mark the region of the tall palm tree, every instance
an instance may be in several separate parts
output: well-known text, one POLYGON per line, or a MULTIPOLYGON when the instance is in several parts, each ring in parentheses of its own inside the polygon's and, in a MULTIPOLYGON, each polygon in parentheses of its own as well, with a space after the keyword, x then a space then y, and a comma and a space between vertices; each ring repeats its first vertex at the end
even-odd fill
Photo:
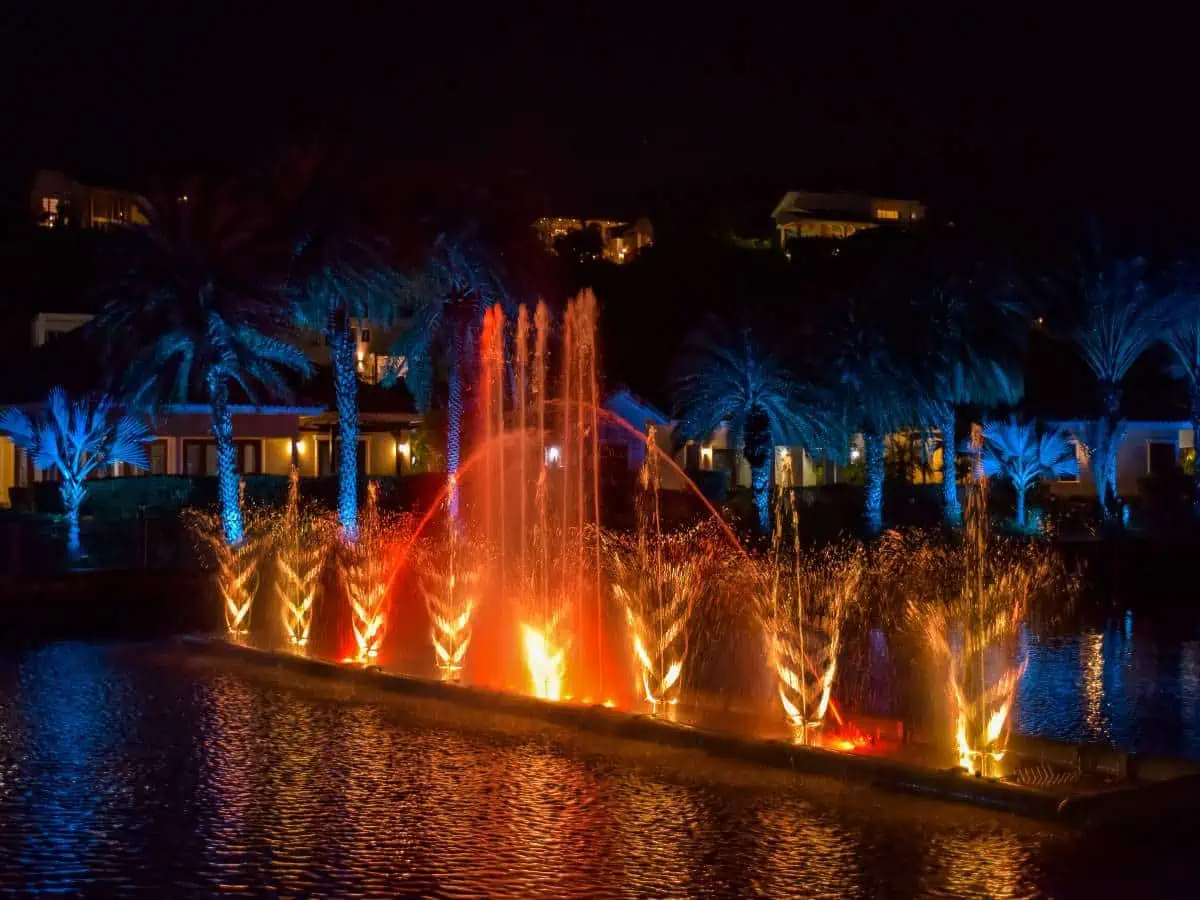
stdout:
MULTIPOLYGON (((1200 271, 1191 268, 1178 267, 1173 275, 1164 339, 1172 355, 1171 375, 1185 382, 1189 392, 1189 415, 1192 427, 1193 447, 1200 447, 1200 381, 1200 271)), ((1198 454, 1193 471, 1193 515, 1200 520, 1200 454, 1198 454)))
POLYGON ((386 244, 364 222, 362 205, 355 188, 328 168, 318 154, 294 154, 279 185, 290 220, 289 236, 294 246, 289 285, 295 324, 323 333, 330 350, 339 436, 337 513, 344 537, 352 541, 357 539, 358 429, 358 365, 351 330, 353 320, 365 320, 382 329, 394 325, 400 313, 401 286, 398 275, 389 263, 386 244))
POLYGON ((1126 425, 1124 419, 1110 420, 1105 416, 1096 420, 1081 423, 1073 432, 1072 436, 1088 461, 1097 493, 1097 501, 1106 519, 1116 509, 1118 498, 1116 491, 1118 454, 1125 435, 1126 425))
MULTIPOLYGON (((447 374, 447 424, 446 453, 447 475, 452 478, 458 473, 462 452, 462 427, 465 410, 464 392, 484 311, 495 303, 508 304, 508 295, 498 275, 478 247, 469 242, 441 235, 435 241, 423 271, 409 282, 405 302, 412 310, 412 320, 391 349, 392 356, 404 360, 404 372, 388 372, 384 382, 402 376, 419 410, 426 412, 432 403, 435 358, 444 358, 447 374)), ((457 492, 451 492, 452 515, 457 516, 457 492)))
POLYGON ((882 529, 884 505, 885 453, 887 435, 911 427, 918 418, 919 388, 908 360, 897 345, 901 343, 857 297, 844 300, 831 340, 833 349, 830 367, 839 397, 844 424, 849 431, 860 431, 863 437, 866 475, 865 519, 868 531, 876 533, 882 529))
MULTIPOLYGON (((1163 329, 1165 309, 1163 295, 1150 284, 1145 258, 1135 256, 1106 256, 1097 237, 1065 284, 1059 286, 1058 292, 1066 295, 1066 300, 1077 305, 1080 320, 1070 335, 1076 348, 1096 378, 1102 410, 1110 433, 1115 433, 1121 405, 1123 381, 1136 360, 1159 339, 1163 329)), ((1115 467, 1107 484, 1096 483, 1105 518, 1110 520, 1115 514, 1115 504, 1103 502, 1105 495, 1116 498, 1115 467)))
POLYGON ((801 445, 810 448, 833 449, 836 431, 828 408, 818 402, 814 391, 798 382, 769 350, 755 340, 748 328, 734 333, 714 319, 706 327, 691 334, 684 343, 674 388, 676 412, 681 421, 680 434, 684 439, 706 439, 723 426, 727 428, 731 446, 745 458, 751 469, 752 489, 760 530, 770 532, 770 480, 775 446, 801 445))
POLYGON ((983 444, 981 462, 983 473, 989 477, 1007 478, 1015 488, 1017 505, 1016 516, 1018 527, 1025 528, 1025 503, 1027 491, 1040 479, 1057 477, 1072 474, 1077 471, 1076 457, 1068 440, 1062 430, 1056 429, 1038 434, 1033 423, 1021 423, 1013 416, 1006 422, 986 422, 982 428, 983 444))
POLYGON ((86 481, 96 471, 107 465, 122 462, 144 469, 150 468, 145 445, 152 437, 144 424, 131 416, 118 413, 111 397, 70 399, 60 386, 49 393, 43 413, 35 417, 13 407, 0 412, 0 430, 32 457, 35 465, 44 470, 57 469, 61 476, 60 490, 68 522, 68 556, 74 560, 82 556, 79 522, 80 509, 87 493, 86 481))
POLYGON ((928 322, 928 346, 921 364, 923 418, 936 426, 941 435, 943 459, 943 505, 946 524, 959 526, 963 518, 957 488, 955 457, 958 408, 965 406, 991 407, 1016 404, 1023 393, 1021 337, 1026 327, 1017 304, 1007 293, 984 286, 978 279, 946 278, 923 292, 916 303, 923 322, 928 322))
POLYGON ((230 546, 240 546, 245 534, 239 494, 230 391, 236 387, 252 405, 269 396, 287 398, 292 394, 285 373, 309 374, 312 367, 302 352, 280 336, 288 326, 284 272, 288 258, 287 248, 272 240, 267 210, 234 181, 211 187, 193 181, 182 192, 161 192, 143 211, 148 225, 127 228, 112 260, 114 271, 104 288, 110 298, 92 327, 107 341, 113 376, 133 403, 184 403, 194 396, 204 396, 210 405, 217 460, 220 511, 225 537, 230 546))

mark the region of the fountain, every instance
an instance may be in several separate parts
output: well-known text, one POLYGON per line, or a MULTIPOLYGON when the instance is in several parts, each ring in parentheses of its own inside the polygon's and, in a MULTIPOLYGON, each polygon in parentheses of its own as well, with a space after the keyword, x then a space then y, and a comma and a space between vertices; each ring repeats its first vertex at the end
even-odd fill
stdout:
POLYGON ((276 594, 280 603, 284 631, 290 647, 297 653, 305 654, 310 638, 314 604, 319 587, 319 579, 326 551, 326 530, 321 527, 321 520, 302 511, 300 507, 298 469, 292 465, 289 477, 288 494, 285 508, 275 530, 276 594))
POLYGON ((613 596, 624 611, 637 668, 639 692, 653 712, 674 708, 679 702, 684 682, 683 671, 688 655, 690 620, 698 602, 707 590, 720 558, 705 526, 697 526, 677 534, 664 534, 661 521, 659 460, 654 426, 647 428, 646 454, 638 482, 636 535, 630 537, 618 534, 607 534, 613 596))
MULTIPOLYGON (((1017 685, 1026 669, 1018 640, 1034 596, 1060 583, 1061 570, 1052 553, 1035 543, 992 541, 987 528, 986 482, 978 477, 968 486, 966 539, 915 533, 888 533, 868 547, 849 540, 818 549, 801 547, 799 508, 788 455, 782 456, 770 547, 748 553, 706 500, 709 518, 673 529, 663 476, 671 466, 685 489, 701 495, 658 444, 654 428, 639 429, 599 408, 596 299, 587 291, 567 304, 557 331, 545 302, 509 317, 499 305, 488 309, 468 342, 479 371, 472 382, 474 447, 424 518, 386 515, 379 508, 378 485, 370 483, 355 542, 342 539, 335 556, 347 603, 315 603, 329 527, 302 512, 296 472, 274 530, 277 593, 290 665, 426 696, 531 715, 551 722, 837 777, 849 776, 1046 815, 1060 815, 1065 795, 1045 787, 1080 779, 1084 764, 1040 781, 1034 766, 1012 765, 1010 740, 1017 685), (945 696, 949 714, 921 742, 907 721, 873 720, 862 710, 844 709, 867 634, 882 640, 902 607, 909 630, 894 628, 897 641, 916 633, 934 661, 929 697, 945 696), (634 526, 622 533, 602 522, 602 486, 620 482, 616 473, 601 471, 600 422, 637 436, 644 454, 631 500, 634 526), (352 633, 351 667, 324 662, 313 636, 352 633), (395 645, 407 639, 421 644, 397 655, 395 645), (899 598, 890 608, 879 599, 884 592, 899 598), (399 659, 409 674, 388 673, 399 659), (330 628, 338 611, 349 619, 330 628)), ((258 514, 250 511, 246 542, 227 548, 216 516, 196 517, 196 531, 214 550, 231 651, 252 656, 251 618, 263 532, 258 514)))
MULTIPOLYGON (((249 637, 251 609, 259 586, 258 564, 262 547, 262 521, 256 511, 244 510, 244 536, 242 542, 234 547, 228 544, 220 514, 214 511, 188 510, 186 522, 190 530, 210 552, 215 569, 216 588, 221 598, 227 635, 235 642, 243 642, 249 637)), ((244 497, 245 487, 244 480, 239 480, 239 494, 244 497)))
POLYGON ((443 681, 458 682, 461 678, 472 636, 472 619, 480 601, 486 553, 482 545, 467 538, 460 527, 450 527, 439 539, 426 539, 418 547, 413 560, 419 586, 430 620, 435 663, 443 681))
POLYGON ((1015 693, 1026 663, 1019 646, 1019 634, 1033 596, 1062 581, 1056 559, 1032 543, 1001 547, 992 546, 989 540, 986 480, 977 476, 968 486, 964 538, 958 548, 925 543, 909 550, 908 565, 917 578, 910 588, 908 615, 931 648, 950 699, 954 746, 961 769, 978 776, 999 776, 1010 734, 1015 693))
POLYGON ((393 582, 403 558, 400 548, 408 544, 413 525, 411 516, 385 516, 378 510, 378 484, 372 481, 368 483, 366 502, 361 512, 357 540, 343 537, 339 555, 339 569, 351 610, 356 662, 363 665, 377 664, 387 627, 387 616, 393 582))
POLYGON ((770 552, 765 559, 758 560, 754 570, 755 593, 766 640, 768 662, 778 679, 778 696, 797 743, 808 744, 818 740, 830 705, 838 663, 843 623, 848 610, 861 599, 866 560, 860 544, 835 545, 815 554, 803 554, 800 544, 799 515, 792 486, 792 461, 789 453, 781 459, 781 474, 775 502, 775 519, 770 552), (790 530, 792 543, 789 553, 785 537, 790 530))

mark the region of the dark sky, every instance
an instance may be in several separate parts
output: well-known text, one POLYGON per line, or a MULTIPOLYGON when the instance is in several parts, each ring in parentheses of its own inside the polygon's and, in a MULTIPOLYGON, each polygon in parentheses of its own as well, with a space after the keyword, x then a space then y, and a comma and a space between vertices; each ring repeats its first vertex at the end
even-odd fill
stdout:
POLYGON ((0 160, 7 183, 39 164, 122 181, 188 169, 235 166, 267 156, 277 143, 314 130, 400 166, 411 160, 441 162, 478 173, 518 165, 545 183, 562 205, 623 208, 670 195, 722 196, 760 204, 787 186, 856 188, 922 198, 957 213, 1006 203, 1036 212, 1073 204, 1120 205, 1187 212, 1198 205, 1195 29, 1188 20, 1138 18, 1123 4, 1121 17, 1106 20, 1094 7, 1083 17, 1025 16, 1004 5, 1001 16, 980 16, 964 4, 949 18, 922 4, 888 4, 889 13, 813 12, 812 4, 654 3, 438 4, 348 3, 64 3, 11 0, 0 9, 0 160))

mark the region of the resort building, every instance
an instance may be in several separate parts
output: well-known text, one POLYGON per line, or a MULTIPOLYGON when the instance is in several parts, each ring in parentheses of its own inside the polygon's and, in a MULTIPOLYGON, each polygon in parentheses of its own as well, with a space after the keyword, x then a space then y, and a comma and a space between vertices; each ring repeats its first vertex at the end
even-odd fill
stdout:
POLYGON ((627 262, 644 249, 653 244, 654 234, 652 225, 646 217, 638 218, 633 223, 602 219, 584 219, 560 217, 543 217, 535 222, 533 227, 544 246, 551 252, 557 252, 558 241, 576 232, 591 230, 597 233, 600 258, 617 264, 627 262))
POLYGON ((134 192, 105 187, 86 185, 58 171, 42 170, 36 174, 30 196, 31 210, 37 222, 45 227, 57 227, 70 226, 91 229, 104 229, 131 224, 147 224, 143 212, 147 200, 134 192))
MULTIPOLYGON (((1191 423, 1186 421, 1128 421, 1117 455, 1117 494, 1126 501, 1141 494, 1141 480, 1148 477, 1167 475, 1177 469, 1195 464, 1195 443, 1191 423)), ((1050 486, 1053 494, 1064 497, 1096 497, 1094 473, 1085 452, 1077 450, 1078 470, 1076 474, 1059 479, 1050 486)), ((1070 434, 1079 433, 1085 423, 1079 421, 1055 422, 1054 424, 1070 434)))
POLYGON ((909 226, 923 220, 927 209, 920 201, 878 197, 860 193, 788 191, 778 203, 772 213, 781 247, 786 248, 789 241, 796 239, 815 238, 839 239, 849 237, 862 230, 880 227, 909 226))
MULTIPOLYGON (((238 467, 241 473, 286 475, 294 464, 303 477, 333 476, 339 451, 338 422, 330 374, 319 370, 308 382, 295 385, 295 396, 291 404, 256 406, 237 396, 231 398, 238 467)), ((94 392, 102 381, 94 347, 89 346, 80 328, 92 317, 85 314, 40 314, 33 319, 29 355, 7 361, 0 406, 17 406, 35 414, 51 389, 60 384, 72 393, 94 392)), ((426 470, 434 460, 420 459, 414 449, 414 431, 420 420, 402 383, 387 390, 365 376, 357 394, 360 414, 358 448, 360 471, 369 476, 391 476, 426 470)), ((156 475, 216 476, 216 445, 212 436, 210 408, 202 396, 194 396, 187 403, 162 406, 149 422, 155 438, 148 448, 150 468, 143 471, 119 463, 99 474, 105 477, 156 475)), ((57 470, 41 470, 27 454, 0 435, 0 504, 10 504, 10 490, 57 479, 57 470)))

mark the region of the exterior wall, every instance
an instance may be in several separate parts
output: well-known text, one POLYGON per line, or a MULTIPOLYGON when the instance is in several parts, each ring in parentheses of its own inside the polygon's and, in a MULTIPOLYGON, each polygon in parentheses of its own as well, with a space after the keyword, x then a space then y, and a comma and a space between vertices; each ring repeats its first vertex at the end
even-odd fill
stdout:
POLYGON ((0 435, 0 505, 6 506, 11 505, 9 490, 15 483, 15 447, 9 438, 0 435))
POLYGON ((297 466, 299 473, 302 477, 312 477, 317 475, 317 436, 313 433, 302 433, 296 438, 297 448, 297 466))
POLYGON ((33 318, 31 330, 31 347, 36 348, 41 347, 53 338, 81 327, 91 320, 93 316, 87 314, 67 313, 40 313, 33 318))
MULTIPOLYGON (((1181 450, 1193 447, 1193 431, 1187 423, 1177 422, 1131 422, 1127 427, 1125 437, 1118 452, 1117 491, 1123 498, 1138 496, 1141 480, 1149 474, 1149 444, 1154 443, 1174 444, 1177 461, 1181 450)), ((1078 480, 1056 481, 1050 488, 1056 496, 1071 497, 1092 497, 1096 495, 1094 474, 1086 458, 1081 455, 1078 480)), ((1065 430, 1071 431, 1069 424, 1065 430)))
POLYGON ((292 452, 293 438, 270 438, 263 441, 263 473, 286 475, 290 473, 292 462, 292 452))
POLYGON ((396 440, 391 433, 373 433, 365 435, 367 440, 366 475, 389 476, 397 474, 397 459, 396 440))

